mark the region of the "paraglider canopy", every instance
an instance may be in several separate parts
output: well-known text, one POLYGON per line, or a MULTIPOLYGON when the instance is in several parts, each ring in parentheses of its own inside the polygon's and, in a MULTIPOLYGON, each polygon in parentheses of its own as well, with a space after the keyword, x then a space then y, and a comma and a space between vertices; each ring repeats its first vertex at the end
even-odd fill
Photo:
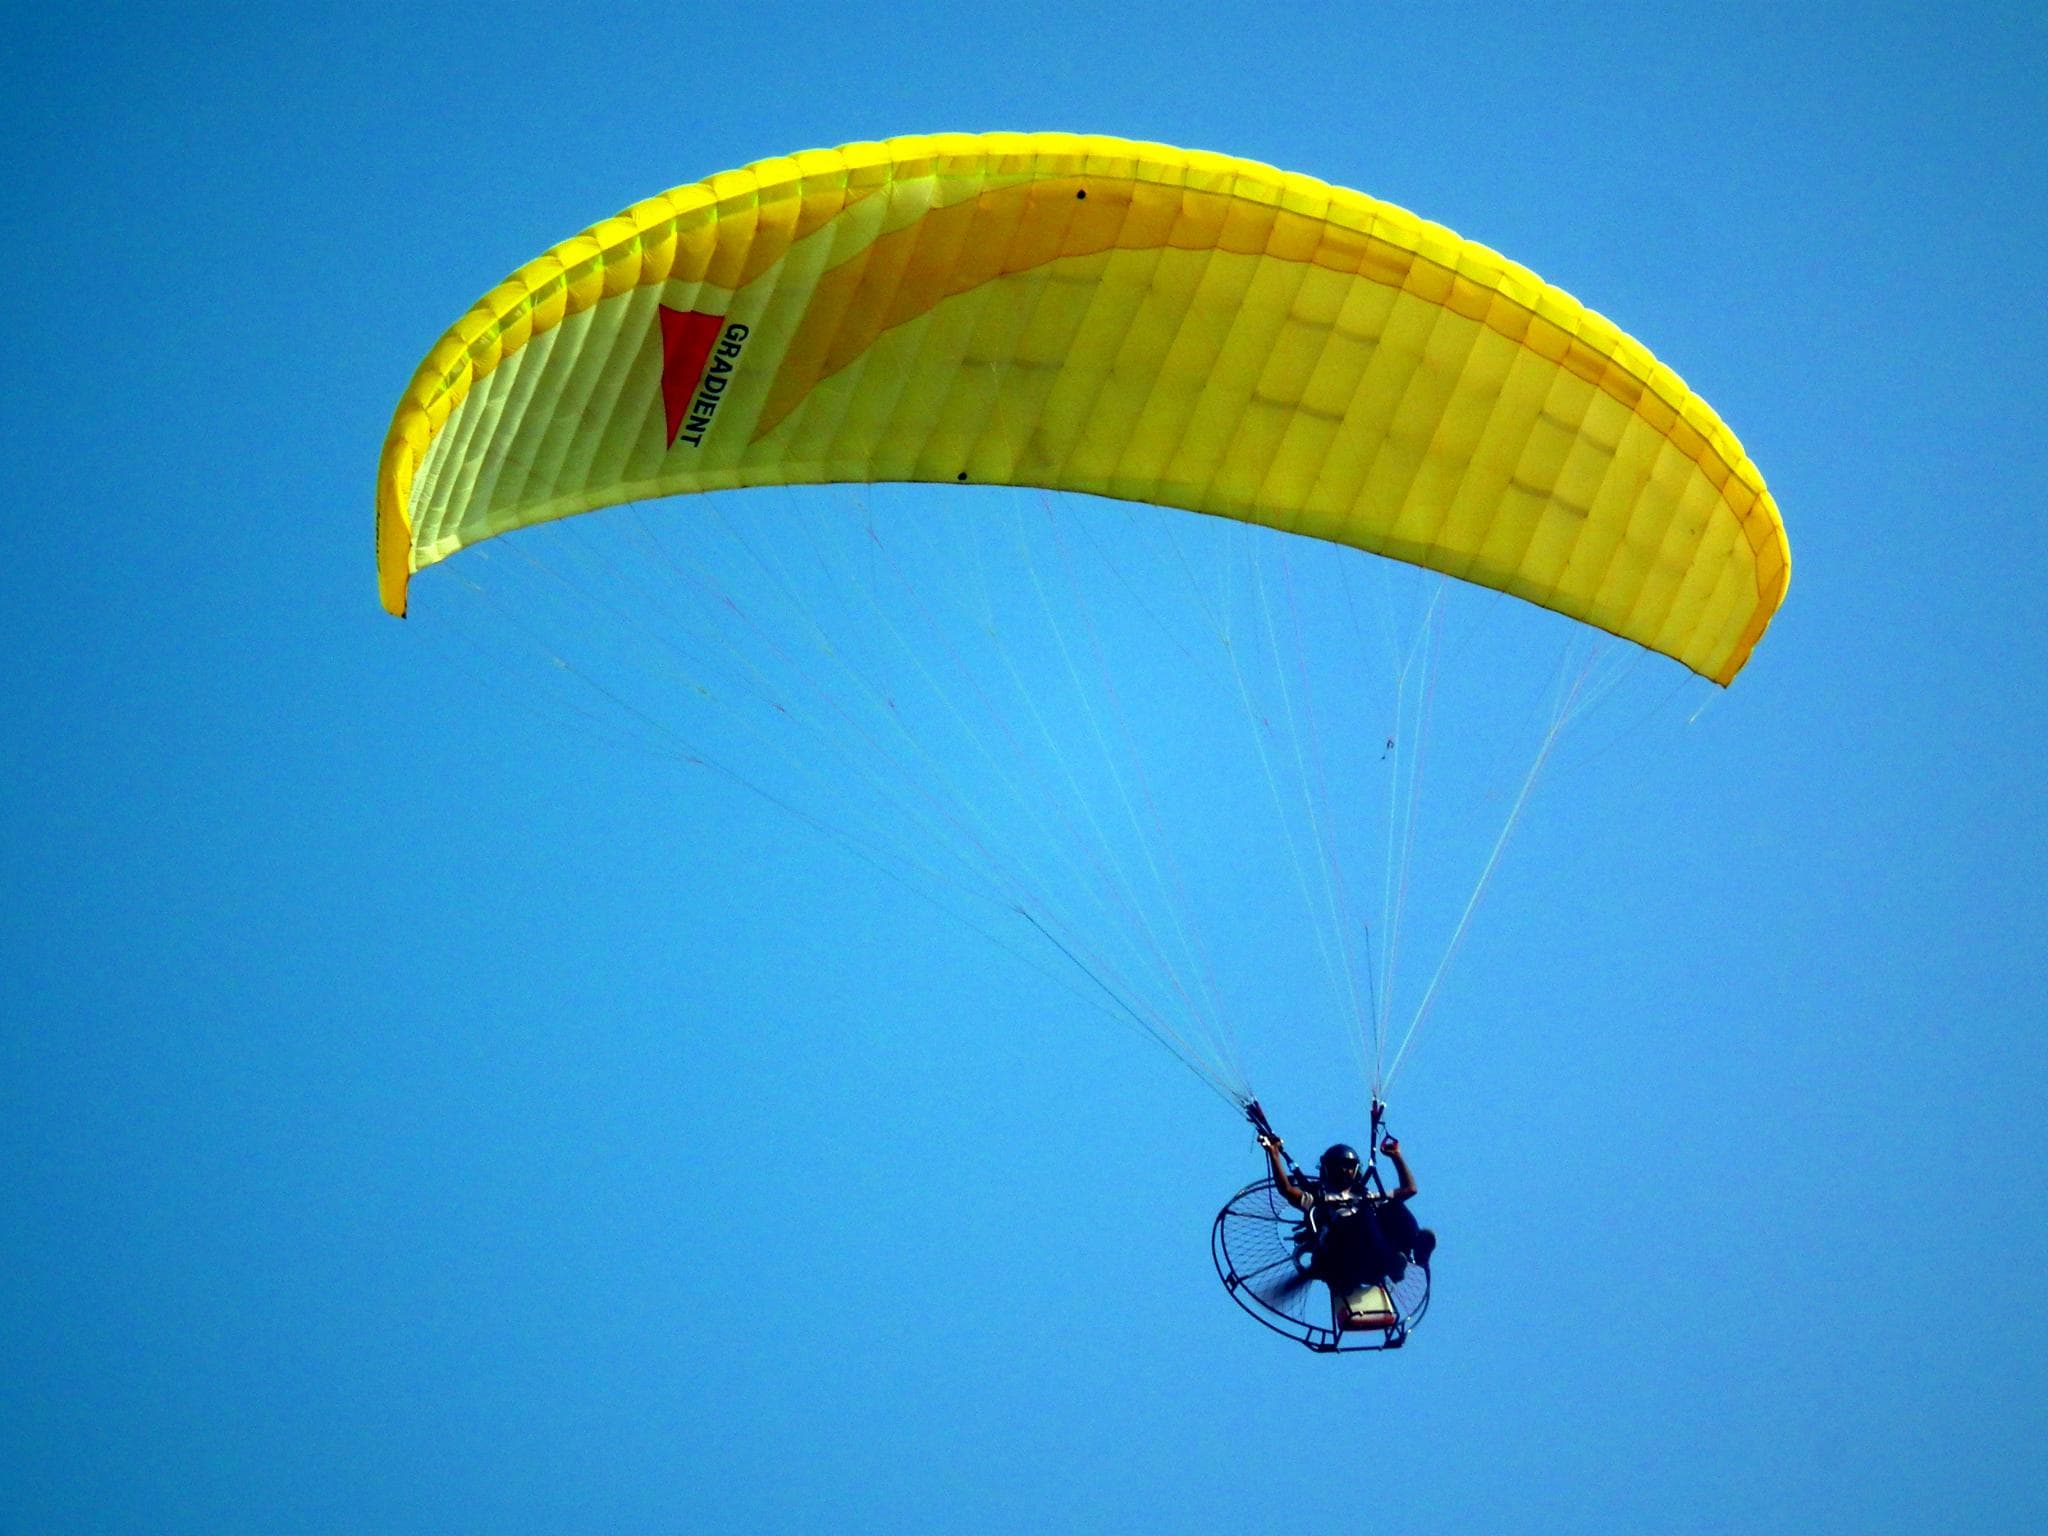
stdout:
POLYGON ((1774 503, 1733 433, 1667 368, 1601 316, 1494 252, 1370 197, 1243 160, 1089 135, 993 134, 903 138, 765 161, 639 203, 521 268, 465 315, 423 362, 396 411, 379 466, 376 545, 384 605, 402 614, 410 574, 504 531, 624 501, 729 487, 845 481, 1031 485, 1188 508, 1367 549, 1522 597, 1666 654, 1723 685, 1740 670, 1785 594, 1790 559, 1774 503))

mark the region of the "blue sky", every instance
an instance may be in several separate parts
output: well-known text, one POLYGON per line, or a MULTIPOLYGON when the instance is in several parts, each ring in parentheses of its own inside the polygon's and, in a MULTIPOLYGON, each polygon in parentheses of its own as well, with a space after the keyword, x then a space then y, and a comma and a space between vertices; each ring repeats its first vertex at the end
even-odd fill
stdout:
MULTIPOLYGON (((18 168, 0 215, 23 287, 4 357, 5 700, 0 1111, 0 1530, 93 1532, 1236 1529, 1276 1516, 1311 1530, 2026 1531, 2046 1520, 2042 1018, 2044 677, 2041 393, 2046 27, 2029 7, 1334 7, 1168 7, 1082 9, 538 7, 49 10, 14 24, 2 122, 18 168), (1734 690, 1659 708, 1647 736, 1559 762, 1523 823, 1394 1104, 1443 1247, 1432 1315, 1401 1355, 1324 1361, 1259 1331, 1221 1293, 1204 1252, 1213 1211, 1258 1169, 1242 1125, 1177 1064, 751 795, 509 705, 437 626, 429 582, 405 625, 377 610, 369 540, 375 456, 399 390, 433 339, 504 272, 633 199, 767 154, 901 132, 1002 127, 1108 132, 1242 154, 1381 195, 1507 253, 1610 316, 1677 368, 1738 431, 1781 503, 1795 556, 1789 604, 1734 690)), ((1296 1150, 1356 1133, 1357 1074, 1330 1066, 1332 1033, 1279 988, 1244 1005, 1243 1051, 1296 1150)))

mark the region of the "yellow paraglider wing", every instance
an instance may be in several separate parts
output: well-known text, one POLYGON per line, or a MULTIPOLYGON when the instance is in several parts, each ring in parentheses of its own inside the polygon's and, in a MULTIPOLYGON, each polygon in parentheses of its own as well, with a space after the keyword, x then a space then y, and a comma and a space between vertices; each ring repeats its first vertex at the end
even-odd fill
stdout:
POLYGON ((1351 545, 1514 594, 1645 645, 1725 685, 1746 661, 1785 593, 1790 559, 1775 505, 1732 432, 1666 367, 1599 315, 1499 255, 1372 198, 1242 160, 1096 137, 1036 134, 906 138, 773 160, 676 189, 596 226, 520 270, 476 306, 436 345, 404 394, 384 447, 378 486, 378 553, 384 605, 402 614, 410 574, 497 533, 628 500, 762 484, 907 481, 1040 486, 1187 508, 1351 545))

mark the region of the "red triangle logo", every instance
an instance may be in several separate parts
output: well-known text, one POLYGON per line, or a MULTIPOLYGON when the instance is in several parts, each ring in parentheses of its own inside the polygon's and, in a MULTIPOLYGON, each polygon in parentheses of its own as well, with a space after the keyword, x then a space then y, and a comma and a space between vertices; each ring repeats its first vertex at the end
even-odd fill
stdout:
POLYGON ((662 394, 665 410, 668 447, 675 443, 724 322, 724 315, 680 311, 662 305, 658 318, 663 347, 662 394))

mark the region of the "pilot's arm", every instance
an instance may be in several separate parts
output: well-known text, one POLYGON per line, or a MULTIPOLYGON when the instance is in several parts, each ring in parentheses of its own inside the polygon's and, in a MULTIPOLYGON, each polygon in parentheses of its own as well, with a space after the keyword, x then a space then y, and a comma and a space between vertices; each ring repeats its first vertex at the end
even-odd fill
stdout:
POLYGON ((1292 1182, 1282 1153, 1284 1145, 1278 1137, 1261 1135, 1258 1140, 1268 1156, 1272 1178, 1280 1194, 1298 1209, 1306 1210, 1313 1202, 1313 1197, 1292 1182))
POLYGON ((1414 1176, 1402 1153, 1398 1140, 1388 1136, 1381 1143, 1380 1150, 1392 1163, 1399 1177, 1399 1185, 1388 1195, 1391 1200, 1405 1202, 1417 1194, 1418 1186, 1414 1176))

